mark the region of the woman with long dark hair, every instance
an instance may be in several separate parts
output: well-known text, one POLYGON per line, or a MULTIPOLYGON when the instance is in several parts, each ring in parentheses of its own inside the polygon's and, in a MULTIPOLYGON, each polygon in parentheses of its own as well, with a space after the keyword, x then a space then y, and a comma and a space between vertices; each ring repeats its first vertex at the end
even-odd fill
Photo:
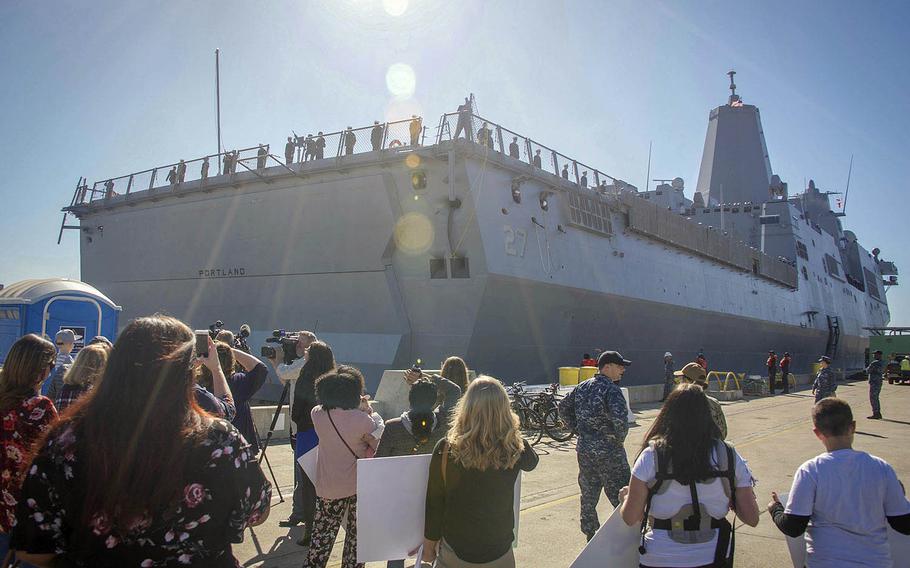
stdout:
POLYGON ((642 568, 673 567, 700 568, 728 566, 731 525, 725 518, 731 507, 742 522, 755 527, 759 519, 759 510, 753 490, 753 475, 735 449, 723 442, 719 429, 712 417, 708 401, 702 388, 694 384, 683 384, 670 393, 658 416, 645 437, 641 451, 633 467, 629 485, 620 491, 622 517, 629 526, 647 521, 643 528, 641 564, 642 568))
MULTIPOLYGON (((315 385, 318 378, 335 368, 334 356, 330 346, 321 341, 313 341, 305 350, 305 362, 301 370, 295 386, 291 417, 297 427, 295 446, 295 458, 299 458, 318 444, 318 439, 311 416, 312 409, 318 404, 315 385)), ((304 473, 295 459, 295 475, 297 483, 294 490, 292 514, 286 525, 305 523, 305 531, 303 537, 297 543, 302 546, 309 546, 312 534, 312 527, 316 503, 316 489, 309 477, 304 473)))
POLYGON ((202 411, 195 403, 193 365, 201 363, 208 368, 218 389, 227 388, 214 345, 210 339, 207 357, 194 357, 194 334, 186 325, 171 317, 156 315, 131 321, 118 337, 101 381, 92 395, 81 400, 51 429, 39 447, 23 486, 12 543, 22 560, 43 566, 60 565, 87 567, 164 566, 235 567, 231 543, 241 541, 245 527, 263 523, 269 512, 271 488, 238 431, 228 422, 202 411))
POLYGON ((34 334, 28 334, 16 341, 10 349, 3 367, 0 371, 0 416, 2 423, 0 430, 0 563, 6 555, 9 548, 9 533, 16 523, 15 514, 21 485, 32 446, 57 417, 56 409, 50 399, 38 394, 39 388, 55 366, 56 350, 53 343, 34 334))

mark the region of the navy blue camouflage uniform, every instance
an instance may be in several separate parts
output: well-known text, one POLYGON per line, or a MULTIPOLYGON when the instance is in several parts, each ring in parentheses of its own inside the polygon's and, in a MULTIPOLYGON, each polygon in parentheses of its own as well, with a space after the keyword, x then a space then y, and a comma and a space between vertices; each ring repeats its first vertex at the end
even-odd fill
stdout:
POLYGON ((870 402, 874 416, 881 416, 880 395, 883 382, 883 361, 879 359, 873 359, 870 363, 866 370, 869 382, 869 390, 870 402))
POLYGON ((564 421, 578 433, 577 456, 579 467, 578 479, 581 495, 581 530, 590 539, 600 526, 596 510, 601 490, 615 508, 619 504, 619 490, 629 483, 631 472, 623 444, 628 433, 627 406, 620 388, 604 375, 598 374, 592 378, 581 383, 559 403, 559 411, 564 421))
POLYGON ((815 391, 815 401, 816 403, 825 398, 834 396, 837 386, 836 378, 833 372, 830 368, 821 368, 813 384, 813 388, 815 391))

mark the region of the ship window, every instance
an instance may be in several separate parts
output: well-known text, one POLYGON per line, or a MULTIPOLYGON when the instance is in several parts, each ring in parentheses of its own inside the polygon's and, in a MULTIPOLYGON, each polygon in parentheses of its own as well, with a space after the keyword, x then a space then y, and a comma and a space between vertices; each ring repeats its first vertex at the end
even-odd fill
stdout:
POLYGON ((805 266, 803 266, 802 269, 802 274, 805 280, 808 280, 808 274, 807 270, 805 266))
POLYGON ((829 275, 836 277, 840 277, 840 273, 837 260, 832 256, 826 253, 824 256, 826 271, 829 275))
POLYGON ((865 278, 866 282, 866 287, 869 294, 873 297, 877 299, 881 298, 877 281, 876 275, 866 268, 863 268, 865 278))
POLYGON ((809 259, 808 255, 807 248, 804 243, 800 241, 796 241, 797 255, 805 260, 809 259))
POLYGON ((446 262, 444 258, 432 258, 429 260, 430 276, 431 279, 444 279, 448 278, 446 262))
POLYGON ((463 279, 470 278, 469 266, 468 259, 463 257, 453 257, 451 261, 452 278, 463 279))

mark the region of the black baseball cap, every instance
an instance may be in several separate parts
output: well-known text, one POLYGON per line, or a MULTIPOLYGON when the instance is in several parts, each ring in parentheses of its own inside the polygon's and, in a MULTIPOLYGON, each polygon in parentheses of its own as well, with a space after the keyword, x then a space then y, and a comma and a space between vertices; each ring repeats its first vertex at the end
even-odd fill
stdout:
POLYGON ((600 354, 598 361, 598 369, 602 368, 604 365, 612 363, 624 366, 630 366, 632 362, 623 358, 623 357, 618 351, 605 351, 600 354))

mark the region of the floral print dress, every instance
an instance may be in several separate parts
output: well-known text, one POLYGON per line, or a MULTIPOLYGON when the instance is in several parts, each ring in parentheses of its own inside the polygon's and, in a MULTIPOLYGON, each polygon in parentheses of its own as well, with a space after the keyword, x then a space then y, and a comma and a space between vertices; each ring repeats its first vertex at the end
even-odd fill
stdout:
MULTIPOLYGON (((183 476, 181 497, 165 510, 149 512, 126 528, 113 527, 105 515, 95 515, 87 528, 83 526, 79 446, 90 441, 81 440, 77 428, 70 424, 52 435, 34 460, 23 485, 17 516, 18 524, 12 535, 12 548, 35 553, 54 553, 65 557, 66 565, 92 567, 234 567, 238 565, 231 551, 231 542, 241 542, 245 528, 259 520, 269 507, 272 489, 249 450, 249 445, 229 422, 218 419, 213 422, 205 438, 191 450, 183 476)), ((161 475, 173 475, 177 472, 162 471, 161 475)))
POLYGON ((0 533, 9 533, 16 524, 15 512, 18 501, 19 488, 22 482, 32 446, 57 418, 57 413, 53 404, 49 398, 37 395, 24 400, 19 406, 10 410, 2 416, 2 427, 0 427, 0 533))

